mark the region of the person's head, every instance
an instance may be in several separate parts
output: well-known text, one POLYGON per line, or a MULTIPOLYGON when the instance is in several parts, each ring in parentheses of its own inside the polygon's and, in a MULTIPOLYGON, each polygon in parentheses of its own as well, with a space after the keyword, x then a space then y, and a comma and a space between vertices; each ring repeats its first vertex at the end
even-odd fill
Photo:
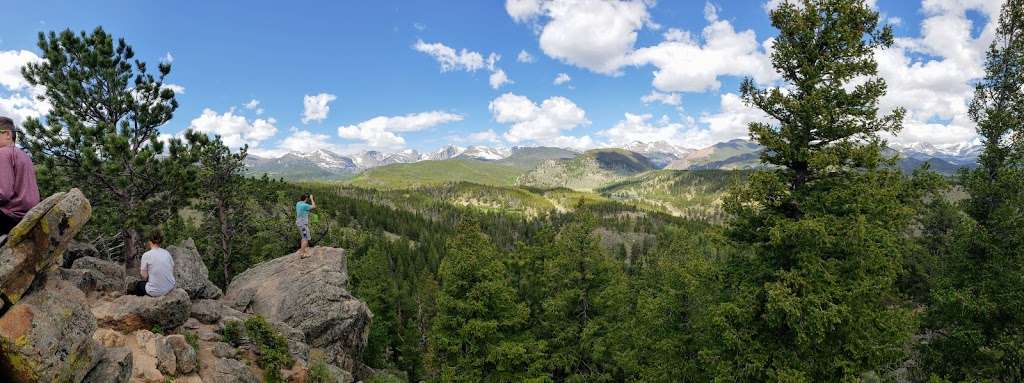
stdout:
POLYGON ((302 194, 299 200, 302 202, 308 202, 309 200, 309 194, 302 194))
POLYGON ((0 147, 4 147, 12 145, 16 142, 18 130, 14 123, 12 119, 4 116, 0 116, 0 147))
POLYGON ((163 235, 160 229, 152 229, 147 236, 148 243, 151 248, 161 247, 163 240, 163 235))

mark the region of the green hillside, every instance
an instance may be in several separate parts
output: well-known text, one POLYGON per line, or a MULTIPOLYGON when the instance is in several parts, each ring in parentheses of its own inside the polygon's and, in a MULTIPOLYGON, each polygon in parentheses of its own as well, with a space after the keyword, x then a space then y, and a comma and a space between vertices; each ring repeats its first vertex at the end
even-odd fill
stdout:
POLYGON ((544 162, 550 160, 554 160, 571 159, 576 157, 580 154, 566 149, 550 147, 529 147, 525 148, 515 148, 510 156, 496 162, 512 166, 525 170, 530 170, 534 169, 544 162))
POLYGON ((709 170, 681 171, 675 170, 660 170, 641 174, 596 190, 603 196, 624 203, 681 217, 717 222, 722 221, 722 198, 732 184, 743 181, 749 176, 749 172, 741 171, 709 170))
POLYGON ((486 185, 503 186, 509 186, 514 184, 517 177, 523 173, 521 169, 511 166, 492 162, 464 159, 454 159, 439 161, 427 161, 405 164, 395 164, 371 169, 363 172, 348 182, 352 185, 361 187, 384 188, 409 188, 421 186, 458 182, 469 182, 486 185))
POLYGON ((562 187, 579 190, 592 190, 643 172, 654 170, 656 166, 647 158, 637 153, 620 149, 596 149, 584 153, 575 158, 543 162, 535 169, 523 175, 516 181, 519 185, 543 188, 557 188, 562 187))
POLYGON ((764 147, 750 141, 738 139, 726 142, 718 143, 710 147, 693 152, 681 159, 672 162, 667 168, 676 170, 699 169, 728 169, 733 170, 757 168, 761 165, 759 156, 764 147))

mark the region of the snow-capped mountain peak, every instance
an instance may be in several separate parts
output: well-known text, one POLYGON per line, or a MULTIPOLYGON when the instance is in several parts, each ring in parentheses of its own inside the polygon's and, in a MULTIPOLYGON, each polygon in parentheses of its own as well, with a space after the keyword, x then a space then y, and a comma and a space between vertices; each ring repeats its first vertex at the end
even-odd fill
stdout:
POLYGON ((509 156, 512 152, 508 149, 502 148, 494 148, 482 146, 470 146, 461 153, 459 157, 476 159, 494 161, 503 159, 509 156))

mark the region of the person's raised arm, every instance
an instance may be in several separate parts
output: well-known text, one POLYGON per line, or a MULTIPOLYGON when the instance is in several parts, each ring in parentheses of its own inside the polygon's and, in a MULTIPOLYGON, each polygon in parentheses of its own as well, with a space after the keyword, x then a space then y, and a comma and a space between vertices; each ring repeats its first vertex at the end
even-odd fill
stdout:
POLYGON ((311 208, 316 208, 316 202, 314 196, 311 194, 310 193, 311 208))

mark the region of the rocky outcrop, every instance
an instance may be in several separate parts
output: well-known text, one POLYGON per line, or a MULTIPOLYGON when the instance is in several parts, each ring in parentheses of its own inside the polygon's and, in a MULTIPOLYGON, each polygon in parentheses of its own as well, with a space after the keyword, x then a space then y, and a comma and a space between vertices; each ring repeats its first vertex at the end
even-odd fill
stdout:
POLYGON ((220 301, 212 300, 192 300, 191 317, 205 324, 215 324, 221 319, 224 308, 220 301))
POLYGON ((210 281, 208 270, 203 261, 192 239, 188 239, 177 246, 170 246, 166 248, 171 254, 174 261, 174 272, 177 287, 184 289, 192 299, 219 299, 223 294, 222 290, 210 281))
POLYGON ((99 258, 100 254, 99 250, 93 245, 89 243, 72 240, 68 245, 64 253, 63 260, 61 266, 63 268, 71 268, 74 262, 79 259, 85 257, 99 258))
POLYGON ((40 289, 33 291, 6 312, 0 320, 0 340, 3 350, 0 360, 0 382, 32 382, 81 381, 97 362, 101 351, 100 346, 91 338, 96 328, 96 321, 89 313, 84 293, 62 279, 55 273, 46 274, 44 284, 40 289))
POLYGON ((0 252, 0 298, 2 302, 0 312, 5 311, 12 305, 17 303, 27 291, 37 277, 60 261, 62 255, 68 244, 89 218, 91 213, 91 205, 77 188, 68 192, 55 194, 45 199, 27 213, 20 223, 10 232, 6 242, 0 252))
POLYGON ((0 380, 4 382, 18 382, 57 381, 80 382, 100 360, 103 350, 92 337, 96 324, 86 305, 85 295, 73 285, 63 280, 58 272, 46 272, 58 265, 68 244, 90 217, 92 207, 79 190, 73 189, 69 192, 55 194, 34 207, 10 233, 0 253, 0 380))
POLYGON ((348 278, 345 252, 341 249, 317 247, 310 249, 312 255, 304 259, 297 253, 262 263, 235 277, 228 288, 223 301, 239 311, 258 314, 273 322, 281 322, 302 332, 309 347, 325 350, 327 361, 350 371, 355 367, 355 358, 365 346, 372 314, 366 304, 352 296, 347 288, 348 278))
POLYGON ((84 378, 83 383, 124 383, 129 381, 133 368, 133 360, 131 351, 123 347, 105 349, 100 358, 99 362, 84 378))
POLYGON ((100 305, 92 309, 92 313, 101 327, 127 332, 144 329, 151 329, 157 326, 164 329, 172 329, 182 325, 189 317, 191 304, 187 294, 184 290, 177 288, 162 297, 143 297, 126 295, 100 305))
POLYGON ((85 256, 74 261, 70 269, 62 269, 61 271, 67 280, 71 281, 84 291, 117 292, 123 292, 125 286, 124 282, 125 272, 123 265, 89 256, 85 256))
POLYGON ((204 382, 231 383, 258 383, 259 381, 246 364, 236 359, 220 358, 215 358, 211 364, 200 372, 200 376, 204 382))

